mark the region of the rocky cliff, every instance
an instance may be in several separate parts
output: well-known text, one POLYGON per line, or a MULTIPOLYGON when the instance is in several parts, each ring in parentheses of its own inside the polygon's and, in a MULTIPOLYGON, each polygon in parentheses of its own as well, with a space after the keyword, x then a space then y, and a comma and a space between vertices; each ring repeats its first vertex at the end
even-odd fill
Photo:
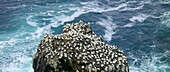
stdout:
POLYGON ((33 58, 33 66, 34 72, 129 72, 127 59, 122 51, 119 50, 116 46, 107 44, 103 41, 102 37, 99 37, 93 32, 92 31, 90 24, 87 24, 83 22, 77 22, 79 23, 71 24, 67 24, 64 26, 63 33, 61 34, 56 35, 48 34, 43 38, 39 44, 37 51, 34 55, 33 58))

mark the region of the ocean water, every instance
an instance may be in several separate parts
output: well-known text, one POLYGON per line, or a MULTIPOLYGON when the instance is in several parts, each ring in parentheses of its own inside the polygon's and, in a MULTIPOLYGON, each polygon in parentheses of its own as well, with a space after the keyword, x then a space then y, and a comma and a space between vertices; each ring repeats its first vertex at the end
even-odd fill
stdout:
POLYGON ((36 51, 39 42, 46 33, 58 34, 62 33, 63 25, 69 23, 73 23, 77 22, 81 20, 85 22, 90 22, 94 32, 98 35, 102 35, 107 43, 116 45, 122 50, 123 50, 127 57, 128 57, 129 63, 130 72, 170 72, 170 1, 152 0, 0 0, 0 72, 33 72, 32 65, 32 56, 36 51))

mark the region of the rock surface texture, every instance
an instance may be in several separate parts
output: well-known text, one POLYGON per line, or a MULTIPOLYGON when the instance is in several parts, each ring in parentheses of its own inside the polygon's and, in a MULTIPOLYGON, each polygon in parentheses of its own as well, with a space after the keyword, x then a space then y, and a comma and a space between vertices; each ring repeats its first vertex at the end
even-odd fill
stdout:
POLYGON ((34 72, 129 72, 127 59, 122 51, 120 51, 117 47, 113 45, 109 45, 104 43, 102 37, 99 37, 93 32, 92 31, 90 24, 87 24, 83 22, 77 22, 79 23, 71 24, 66 24, 64 27, 63 32, 62 34, 54 35, 47 34, 41 41, 39 45, 36 53, 33 57, 33 66, 34 72))

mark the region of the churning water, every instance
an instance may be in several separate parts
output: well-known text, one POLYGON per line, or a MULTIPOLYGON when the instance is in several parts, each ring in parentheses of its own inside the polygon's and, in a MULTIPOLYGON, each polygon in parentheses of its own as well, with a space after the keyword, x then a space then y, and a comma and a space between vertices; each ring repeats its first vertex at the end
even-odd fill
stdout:
POLYGON ((62 27, 64 24, 77 22, 81 20, 85 22, 90 22, 94 32, 95 32, 99 35, 102 35, 107 43, 117 45, 120 49, 124 51, 124 52, 128 58, 129 62, 130 72, 170 72, 170 2, 167 1, 165 2, 158 0, 0 0, 0 72, 33 72, 32 65, 32 55, 35 53, 38 46, 38 43, 46 33, 58 34, 62 32, 62 27))

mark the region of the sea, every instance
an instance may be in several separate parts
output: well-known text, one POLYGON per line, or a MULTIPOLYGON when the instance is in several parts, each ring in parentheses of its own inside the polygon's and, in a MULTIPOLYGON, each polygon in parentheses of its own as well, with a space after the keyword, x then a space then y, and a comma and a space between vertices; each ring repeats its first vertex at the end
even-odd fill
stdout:
POLYGON ((92 30, 99 36, 101 35, 104 39, 105 42, 109 44, 118 46, 120 50, 124 52, 128 59, 129 67, 129 72, 170 72, 170 0, 0 0, 0 72, 33 72, 32 63, 32 58, 38 48, 38 44, 43 37, 47 34, 58 34, 62 33, 63 27, 64 25, 79 22, 80 20, 87 23, 89 22, 92 27, 92 30))

